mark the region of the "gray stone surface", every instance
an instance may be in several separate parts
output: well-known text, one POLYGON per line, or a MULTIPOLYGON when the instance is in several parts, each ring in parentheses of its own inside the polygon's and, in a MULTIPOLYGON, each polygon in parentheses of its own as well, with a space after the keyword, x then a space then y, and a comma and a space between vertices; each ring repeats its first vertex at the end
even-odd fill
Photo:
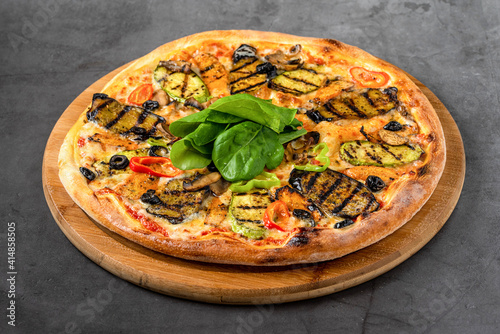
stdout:
POLYGON ((227 0, 213 1, 102 1, 50 0, 46 1, 4 0, 0 3, 0 130, 2 154, 0 211, 3 217, 0 238, 1 315, 0 332, 29 333, 123 333, 134 332, 161 333, 268 333, 500 333, 500 219, 499 154, 500 148, 499 71, 500 3, 495 0, 469 1, 270 1, 227 0), (388 273, 359 286, 322 298, 262 308, 212 305, 173 298, 143 289, 115 277, 89 260, 68 241, 54 221, 44 199, 41 181, 42 154, 51 129, 63 111, 80 92, 106 73, 168 41, 204 30, 242 28, 276 31, 306 36, 334 38, 360 47, 404 69, 419 79, 435 93, 447 107, 461 130, 467 157, 467 176, 458 206, 443 229, 418 253, 388 273), (7 222, 15 222, 17 230, 16 328, 7 325, 7 222))

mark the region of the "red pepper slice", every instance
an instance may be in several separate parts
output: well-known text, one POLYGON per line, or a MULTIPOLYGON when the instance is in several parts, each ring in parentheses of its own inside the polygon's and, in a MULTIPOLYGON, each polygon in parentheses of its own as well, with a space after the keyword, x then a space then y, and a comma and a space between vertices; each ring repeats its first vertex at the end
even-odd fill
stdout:
POLYGON ((144 156, 142 157, 132 157, 130 160, 129 166, 132 171, 140 173, 145 173, 153 176, 162 177, 174 177, 183 173, 183 171, 173 166, 173 165, 170 159, 165 157, 160 157, 144 156), (147 166, 147 165, 160 164, 163 169, 168 171, 164 173, 158 172, 147 166))
POLYGON ((273 228, 283 232, 285 232, 285 230, 275 223, 273 219, 276 214, 281 218, 286 219, 290 218, 290 214, 287 206, 284 201, 279 200, 270 204, 266 210, 264 214, 263 221, 265 227, 269 229, 273 228))
POLYGON ((370 71, 362 67, 354 67, 350 69, 350 73, 353 79, 362 86, 369 88, 374 88, 383 86, 387 84, 390 78, 388 74, 384 72, 380 72, 370 71))
POLYGON ((154 90, 152 84, 143 84, 135 89, 129 96, 126 103, 135 105, 140 106, 146 101, 151 99, 153 96, 153 92, 154 90))

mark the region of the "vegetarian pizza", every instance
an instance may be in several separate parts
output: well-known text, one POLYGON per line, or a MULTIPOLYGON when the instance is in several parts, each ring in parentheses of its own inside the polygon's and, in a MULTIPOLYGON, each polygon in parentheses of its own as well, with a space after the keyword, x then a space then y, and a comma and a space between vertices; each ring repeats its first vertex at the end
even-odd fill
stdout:
POLYGON ((97 223, 141 245, 172 256, 207 262, 250 265, 282 265, 330 260, 357 251, 386 237, 411 219, 429 198, 437 185, 445 164, 445 145, 443 132, 435 110, 417 86, 399 69, 355 47, 330 39, 306 38, 278 33, 251 31, 213 31, 193 35, 165 44, 129 65, 89 99, 89 104, 66 136, 59 155, 60 179, 72 199, 97 223))

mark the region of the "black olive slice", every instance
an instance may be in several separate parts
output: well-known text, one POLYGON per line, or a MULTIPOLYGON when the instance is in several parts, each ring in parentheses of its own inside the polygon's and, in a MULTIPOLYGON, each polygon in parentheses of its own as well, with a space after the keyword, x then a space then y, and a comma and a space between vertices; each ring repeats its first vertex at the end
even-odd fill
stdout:
POLYGON ((159 102, 152 100, 146 100, 142 105, 143 108, 147 111, 151 111, 160 107, 159 102))
POLYGON ((340 222, 337 222, 334 226, 335 229, 338 229, 346 227, 351 225, 354 224, 354 221, 350 219, 346 219, 340 222))
POLYGON ((167 157, 169 151, 166 147, 160 146, 153 146, 149 149, 148 154, 149 156, 160 157, 167 157))
POLYGON ((129 162, 128 158, 124 155, 113 155, 110 160, 109 163, 110 170, 111 169, 115 169, 119 170, 127 168, 129 164, 129 162))
POLYGON ((390 121, 390 122, 386 124, 383 128, 386 130, 393 131, 400 131, 403 127, 399 122, 395 121, 390 121))
POLYGON ((90 181, 94 180, 96 178, 96 174, 89 169, 84 167, 80 167, 79 170, 85 178, 86 178, 90 181))
POLYGON ((145 192, 147 193, 142 194, 140 200, 145 203, 147 204, 151 204, 153 205, 162 203, 158 196, 155 195, 155 190, 151 189, 150 189, 145 192))
POLYGON ((257 65, 256 69, 257 73, 259 73, 266 74, 268 79, 272 79, 278 75, 277 73, 277 69, 274 65, 269 62, 266 62, 259 65, 257 65))
POLYGON ((299 209, 294 209, 293 211, 293 215, 298 218, 300 219, 304 219, 306 220, 311 218, 311 212, 305 210, 299 209))
POLYGON ((103 93, 95 93, 94 95, 93 93, 93 97, 92 100, 99 99, 104 99, 108 98, 108 95, 103 93))
POLYGON ((247 58, 256 57, 256 48, 246 44, 242 44, 234 51, 233 56, 233 63, 236 64, 240 59, 247 58))
POLYGON ((366 186, 373 192, 377 192, 383 189, 386 185, 384 181, 380 178, 376 176, 372 175, 368 176, 365 182, 366 186))

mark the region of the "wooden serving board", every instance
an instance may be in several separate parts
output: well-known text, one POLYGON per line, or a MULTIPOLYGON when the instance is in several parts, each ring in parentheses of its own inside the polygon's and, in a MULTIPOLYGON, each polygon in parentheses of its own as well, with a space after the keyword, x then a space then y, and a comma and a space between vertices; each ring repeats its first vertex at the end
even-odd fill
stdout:
POLYGON ((439 115, 446 136, 447 161, 443 175, 433 195, 422 209, 404 226, 386 238, 371 246, 336 260, 316 264, 276 267, 251 267, 213 264, 184 260, 157 253, 127 240, 95 223, 72 201, 59 180, 57 163, 59 150, 66 134, 91 101, 93 93, 99 92, 109 80, 126 66, 125 65, 100 79, 78 96, 65 111, 56 124, 48 140, 43 159, 43 184, 46 200, 57 223, 69 240, 83 253, 100 266, 121 278, 145 288, 173 296, 212 303, 235 304, 263 304, 288 302, 312 298, 329 294, 363 283, 390 270, 418 251, 437 233, 451 215, 460 195, 465 175, 465 155, 460 133, 453 119, 445 107, 431 91, 417 80, 412 78, 429 99, 439 115))

